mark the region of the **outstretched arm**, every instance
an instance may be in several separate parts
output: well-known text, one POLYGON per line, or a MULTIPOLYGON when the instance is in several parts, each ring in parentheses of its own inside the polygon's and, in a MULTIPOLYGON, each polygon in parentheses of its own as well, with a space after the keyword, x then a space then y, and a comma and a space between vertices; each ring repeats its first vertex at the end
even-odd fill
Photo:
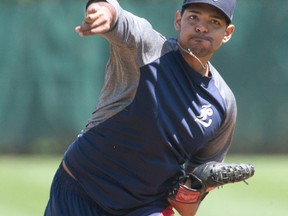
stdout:
POLYGON ((94 2, 88 5, 86 12, 86 15, 81 26, 76 26, 75 30, 81 37, 102 34, 108 31, 114 26, 116 18, 116 12, 114 7, 109 3, 104 1, 99 1, 101 2, 94 2))

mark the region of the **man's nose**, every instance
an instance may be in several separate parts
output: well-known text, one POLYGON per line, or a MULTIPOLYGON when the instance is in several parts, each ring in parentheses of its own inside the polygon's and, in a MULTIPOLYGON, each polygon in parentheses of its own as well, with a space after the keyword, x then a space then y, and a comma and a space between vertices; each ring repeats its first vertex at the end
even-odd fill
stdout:
POLYGON ((195 27, 195 31, 200 33, 204 33, 208 32, 208 28, 205 26, 201 24, 200 24, 195 27))

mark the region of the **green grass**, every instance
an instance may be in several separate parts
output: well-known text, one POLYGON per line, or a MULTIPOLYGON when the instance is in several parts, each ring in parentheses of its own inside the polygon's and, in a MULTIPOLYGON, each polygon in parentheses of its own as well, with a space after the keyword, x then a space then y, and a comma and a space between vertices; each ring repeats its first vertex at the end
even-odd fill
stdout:
MULTIPOLYGON (((231 156, 227 158, 226 162, 241 162, 252 163, 255 167, 255 176, 248 181, 249 185, 241 183, 226 185, 222 188, 216 189, 209 194, 202 203, 198 212, 197 216, 252 216, 256 215, 265 216, 281 216, 288 215, 288 154, 281 156, 231 156)), ((61 156, 22 157, 10 156, 0 156, 0 216, 42 216, 49 196, 49 191, 53 176, 61 160, 61 156)))
POLYGON ((252 178, 248 180, 249 185, 242 183, 229 184, 220 189, 216 189, 209 194, 200 207, 198 214, 200 216, 216 216, 220 215, 239 216, 253 216, 257 215, 262 216, 281 216, 288 215, 288 155, 284 155, 282 156, 251 156, 231 157, 227 158, 226 162, 241 162, 252 163, 255 167, 255 174, 252 178))
POLYGON ((39 216, 43 215, 45 206, 48 200, 50 187, 54 174, 61 160, 61 157, 44 157, 46 156, 38 157, 6 157, 0 156, 0 163, 0 215, 7 216, 39 216))

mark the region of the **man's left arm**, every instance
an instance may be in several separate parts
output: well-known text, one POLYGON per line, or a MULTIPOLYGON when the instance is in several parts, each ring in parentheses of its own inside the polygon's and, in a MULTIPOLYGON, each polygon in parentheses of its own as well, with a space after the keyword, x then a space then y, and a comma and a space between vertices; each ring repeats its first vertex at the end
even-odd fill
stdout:
POLYGON ((195 215, 199 206, 201 202, 206 196, 210 191, 217 187, 222 186, 229 183, 234 183, 246 180, 254 175, 254 167, 249 164, 239 163, 241 164, 233 163, 224 163, 212 161, 196 167, 192 172, 187 174, 179 179, 177 183, 169 192, 168 200, 171 205, 183 216, 191 216, 195 215))
POLYGON ((232 98, 228 102, 226 117, 222 126, 211 140, 201 149, 195 154, 190 156, 184 165, 185 176, 181 178, 175 188, 170 191, 168 200, 171 205, 183 216, 191 216, 195 215, 198 209, 201 202, 209 192, 215 188, 217 184, 206 185, 206 180, 210 178, 207 173, 204 177, 201 175, 202 169, 211 171, 213 165, 206 167, 209 162, 219 163, 223 162, 230 147, 235 127, 236 119, 236 105, 234 97, 230 97, 232 98))

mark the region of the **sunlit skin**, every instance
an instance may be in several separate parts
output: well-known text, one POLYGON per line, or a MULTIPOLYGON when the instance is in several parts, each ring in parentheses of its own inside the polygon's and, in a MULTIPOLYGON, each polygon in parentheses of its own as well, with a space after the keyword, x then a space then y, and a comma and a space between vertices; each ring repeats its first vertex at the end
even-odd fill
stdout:
MULTIPOLYGON (((207 4, 194 4, 187 7, 187 8, 182 15, 180 11, 177 10, 174 23, 175 30, 179 32, 178 41, 183 48, 189 48, 201 61, 205 65, 211 58, 214 52, 220 48, 222 44, 228 42, 232 36, 235 26, 231 24, 228 26, 224 14, 220 11, 214 7, 207 4)), ((189 65, 193 68, 198 72, 204 75, 207 75, 208 71, 202 67, 197 60, 181 50, 182 55, 189 65)))

